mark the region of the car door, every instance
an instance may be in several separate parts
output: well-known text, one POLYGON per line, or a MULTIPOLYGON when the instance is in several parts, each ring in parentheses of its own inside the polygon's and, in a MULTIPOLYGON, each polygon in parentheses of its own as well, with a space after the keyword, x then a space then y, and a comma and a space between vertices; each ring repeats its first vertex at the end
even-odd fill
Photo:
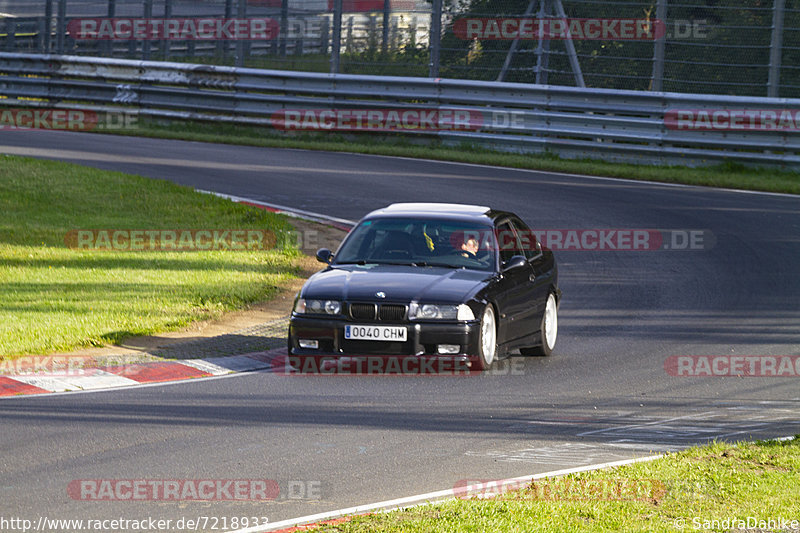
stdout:
POLYGON ((534 296, 535 279, 531 262, 527 261, 519 267, 503 270, 503 265, 516 255, 524 255, 522 246, 515 230, 510 220, 506 219, 497 224, 496 229, 501 271, 499 276, 496 299, 498 307, 500 339, 504 342, 514 340, 530 334, 530 322, 535 311, 531 306, 534 296))
POLYGON ((522 221, 514 216, 511 221, 520 241, 523 252, 527 259, 531 269, 531 275, 528 280, 529 286, 527 291, 531 296, 529 311, 523 319, 529 322, 532 326, 532 331, 538 331, 552 280, 552 261, 548 261, 534 232, 522 221))

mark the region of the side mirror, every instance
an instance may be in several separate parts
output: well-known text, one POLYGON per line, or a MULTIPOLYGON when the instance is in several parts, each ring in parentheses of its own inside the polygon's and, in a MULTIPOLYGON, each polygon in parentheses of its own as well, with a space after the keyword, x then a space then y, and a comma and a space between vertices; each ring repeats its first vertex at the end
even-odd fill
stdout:
POLYGON ((330 264, 333 255, 330 249, 324 248, 320 248, 316 253, 316 257, 318 261, 323 263, 330 264))
POLYGON ((512 257, 507 261, 503 265, 503 270, 505 271, 524 266, 527 262, 526 257, 521 255, 516 255, 512 257))

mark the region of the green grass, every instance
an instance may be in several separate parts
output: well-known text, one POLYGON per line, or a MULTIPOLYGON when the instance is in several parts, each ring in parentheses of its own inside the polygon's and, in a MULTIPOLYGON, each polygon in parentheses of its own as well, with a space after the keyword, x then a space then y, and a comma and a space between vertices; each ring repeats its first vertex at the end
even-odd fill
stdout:
POLYGON ((266 128, 189 122, 171 123, 142 120, 134 131, 117 131, 117 133, 149 137, 268 147, 321 150, 418 158, 537 170, 624 178, 628 179, 774 192, 800 194, 800 172, 750 167, 734 163, 729 163, 710 167, 692 168, 681 166, 656 166, 613 163, 589 159, 562 159, 551 154, 518 154, 499 152, 475 146, 448 147, 435 140, 425 144, 413 143, 406 137, 369 134, 307 133, 282 133, 266 128))
MULTIPOLYGON (((777 519, 800 520, 800 439, 791 441, 730 444, 720 443, 694 448, 653 461, 569 476, 568 480, 538 480, 539 489, 524 488, 489 499, 462 499, 400 511, 355 517, 351 520, 311 529, 315 531, 351 533, 380 531, 389 532, 507 532, 530 531, 559 533, 566 532, 654 532, 739 530, 723 523, 713 524, 712 520, 738 519, 747 520, 749 516, 759 520, 777 519), (660 480, 662 489, 648 492, 653 498, 588 497, 578 491, 556 490, 546 497, 541 485, 581 487, 612 487, 621 481, 633 487, 637 483, 652 487, 652 480, 660 480)), ((612 495, 610 490, 599 494, 612 495)))
POLYGON ((268 299, 280 285, 297 275, 294 260, 299 253, 290 243, 291 239, 282 238, 277 249, 254 251, 139 252, 123 251, 89 251, 67 248, 64 235, 74 229, 222 229, 261 228, 285 237, 291 229, 285 217, 211 196, 167 182, 88 168, 70 164, 4 156, 0 158, 0 357, 27 354, 42 354, 85 346, 116 343, 124 337, 177 329, 194 321, 217 317, 223 312, 268 299))

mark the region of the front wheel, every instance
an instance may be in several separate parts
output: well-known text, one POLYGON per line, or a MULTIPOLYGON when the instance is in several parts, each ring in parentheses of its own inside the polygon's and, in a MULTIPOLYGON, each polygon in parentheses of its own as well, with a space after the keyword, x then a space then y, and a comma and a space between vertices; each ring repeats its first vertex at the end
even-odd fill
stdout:
POLYGON ((474 368, 478 370, 485 370, 491 367, 495 360, 497 351, 497 332, 495 313, 491 304, 487 304, 481 319, 480 329, 479 352, 478 356, 474 362, 474 368))
POLYGON ((540 327, 542 344, 539 346, 531 348, 524 348, 520 350, 521 354, 526 356, 530 355, 543 356, 548 356, 552 354, 557 339, 558 327, 557 306, 554 294, 550 293, 547 300, 545 311, 543 315, 540 327))

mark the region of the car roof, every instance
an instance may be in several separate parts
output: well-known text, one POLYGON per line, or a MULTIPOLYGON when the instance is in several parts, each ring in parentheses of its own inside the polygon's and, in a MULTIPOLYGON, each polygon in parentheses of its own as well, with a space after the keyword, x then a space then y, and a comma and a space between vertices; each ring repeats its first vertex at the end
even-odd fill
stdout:
POLYGON ((396 216, 428 216, 436 218, 453 219, 473 219, 477 221, 490 222, 498 216, 506 213, 493 210, 489 207, 485 206, 449 203, 413 203, 395 203, 383 208, 371 212, 364 218, 380 218, 396 216))

